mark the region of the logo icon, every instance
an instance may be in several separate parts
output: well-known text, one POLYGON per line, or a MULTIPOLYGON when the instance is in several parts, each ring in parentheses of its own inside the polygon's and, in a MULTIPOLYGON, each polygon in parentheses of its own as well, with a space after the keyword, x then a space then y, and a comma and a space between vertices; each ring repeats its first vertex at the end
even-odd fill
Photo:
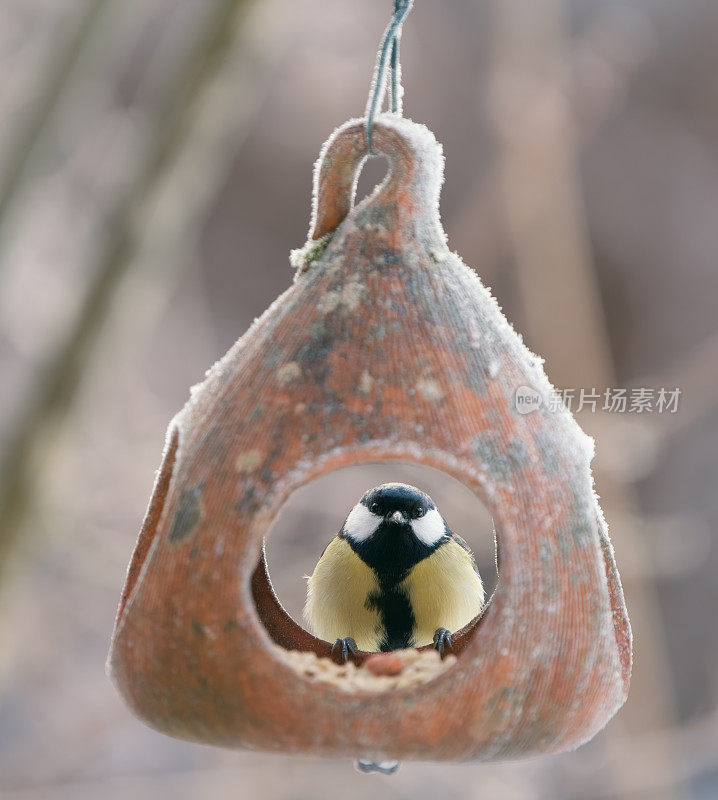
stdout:
POLYGON ((521 386, 516 389, 514 400, 514 405, 517 412, 523 415, 530 413, 539 409, 543 404, 543 399, 540 393, 534 388, 527 386, 521 386))

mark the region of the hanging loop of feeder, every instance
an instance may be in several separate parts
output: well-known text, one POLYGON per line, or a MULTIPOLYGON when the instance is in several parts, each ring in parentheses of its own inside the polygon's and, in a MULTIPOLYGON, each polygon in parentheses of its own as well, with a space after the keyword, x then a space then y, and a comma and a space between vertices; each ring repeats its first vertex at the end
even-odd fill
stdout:
MULTIPOLYGON (((418 227, 430 228, 438 246, 443 244, 443 235, 436 224, 436 212, 443 168, 441 153, 435 148, 427 148, 426 152, 421 152, 421 141, 410 141, 397 129, 384 125, 375 137, 374 154, 385 157, 389 163, 388 173, 384 181, 375 191, 368 206, 385 214, 387 224, 404 226, 387 235, 404 236, 418 234, 418 227)), ((310 240, 317 240, 332 234, 351 211, 355 198, 357 178, 366 156, 364 132, 362 124, 355 124, 344 129, 343 135, 331 140, 323 150, 317 169, 317 183, 313 204, 313 217, 310 240)))
POLYGON ((348 122, 329 138, 315 172, 315 206, 311 233, 294 282, 212 370, 170 425, 164 458, 123 591, 108 662, 110 675, 133 710, 150 725, 173 736, 223 746, 380 760, 493 760, 572 749, 593 736, 626 700, 631 670, 631 633, 612 549, 591 482, 591 444, 566 409, 523 412, 516 397, 527 388, 547 398, 551 390, 539 360, 527 350, 479 279, 447 246, 437 211, 444 157, 428 129, 390 114, 375 122, 374 147, 391 161, 388 177, 371 196, 354 205, 353 187, 365 153, 365 119, 348 122), (461 632, 458 663, 421 686, 389 690, 355 689, 305 676, 294 667, 288 649, 328 656, 330 648, 293 623, 274 596, 263 556, 263 540, 289 495, 315 478, 350 464, 395 460, 424 464, 454 476, 485 502, 495 521, 501 557, 498 587, 482 618, 461 632))

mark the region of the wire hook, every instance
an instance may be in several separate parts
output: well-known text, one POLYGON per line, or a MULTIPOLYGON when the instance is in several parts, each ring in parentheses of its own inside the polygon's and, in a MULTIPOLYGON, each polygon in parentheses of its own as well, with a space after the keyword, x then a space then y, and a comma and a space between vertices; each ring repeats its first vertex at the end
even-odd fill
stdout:
POLYGON ((392 112, 401 113, 400 65, 399 60, 399 47, 403 23, 413 6, 414 0, 394 0, 394 13, 384 33, 379 50, 371 88, 366 111, 366 133, 367 151, 372 152, 372 138, 374 119, 378 108, 382 103, 386 86, 386 68, 389 57, 389 50, 391 46, 390 67, 391 74, 390 97, 390 107, 392 112))

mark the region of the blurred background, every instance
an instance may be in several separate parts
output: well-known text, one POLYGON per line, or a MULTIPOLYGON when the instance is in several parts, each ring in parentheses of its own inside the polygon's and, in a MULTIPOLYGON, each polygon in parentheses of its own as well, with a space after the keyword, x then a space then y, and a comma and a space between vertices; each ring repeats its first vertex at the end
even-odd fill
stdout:
MULTIPOLYGON (((597 439, 596 483, 611 530, 636 638, 634 679, 628 703, 596 740, 571 754, 497 765, 405 764, 393 778, 357 775, 349 762, 290 758, 193 746, 155 734, 132 717, 104 674, 104 662, 124 575, 160 459, 166 425, 205 371, 292 280, 287 253, 305 242, 309 218, 312 165, 332 128, 363 111, 376 47, 391 10, 391 0, 0 0, 0 535, 0 797, 6 800, 223 797, 298 798, 486 798, 497 799, 718 798, 718 496, 714 455, 718 449, 718 269, 718 3, 707 0, 418 0, 402 38, 406 115, 429 126, 444 145, 447 162, 441 212, 451 245, 491 288, 530 348, 544 356, 549 379, 562 388, 652 387, 682 390, 677 413, 580 413, 580 423, 597 439)), ((298 615, 307 573, 353 503, 369 485, 389 478, 411 480, 432 492, 446 517, 475 547, 488 584, 495 582, 491 521, 475 499, 448 477, 412 466, 345 469, 296 494, 269 541, 269 563, 281 600, 298 615)), ((368 191, 382 173, 369 164, 361 183, 368 191)))

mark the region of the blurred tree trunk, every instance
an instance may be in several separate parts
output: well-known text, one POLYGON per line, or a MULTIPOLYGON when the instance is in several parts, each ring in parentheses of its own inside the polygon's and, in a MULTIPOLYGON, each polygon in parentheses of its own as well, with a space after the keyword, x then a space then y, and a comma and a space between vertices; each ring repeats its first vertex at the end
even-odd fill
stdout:
POLYGON ((0 185, 0 235, 9 211, 18 194, 35 151, 45 131, 52 114, 62 99, 64 91, 71 79, 74 67, 85 44, 92 36, 96 22, 104 8, 110 4, 112 0, 87 0, 87 4, 81 13, 75 30, 60 47, 47 72, 45 81, 24 124, 16 131, 10 154, 5 160, 6 166, 0 185))
MULTIPOLYGON (((530 348, 545 357, 548 376, 557 387, 615 387, 615 376, 597 280, 593 269, 578 185, 575 158, 575 131, 566 102, 564 8, 562 0, 529 3, 518 0, 495 0, 495 73, 493 99, 500 147, 501 193, 526 341, 530 348)), ((633 521, 638 517, 637 501, 628 487, 608 473, 596 473, 596 483, 616 547, 619 570, 622 558, 645 565, 645 573, 637 572, 622 582, 635 637, 634 673, 628 702, 608 732, 609 751, 617 730, 624 726, 632 736, 672 727, 673 713, 672 689, 655 588, 649 574, 650 557, 633 521)), ((656 760, 650 781, 663 788, 653 790, 652 798, 674 799, 681 795, 675 755, 667 745, 656 760)), ((611 776, 618 797, 634 792, 636 783, 630 755, 612 749, 611 776)), ((579 421, 591 434, 599 418, 587 413, 579 421)))

